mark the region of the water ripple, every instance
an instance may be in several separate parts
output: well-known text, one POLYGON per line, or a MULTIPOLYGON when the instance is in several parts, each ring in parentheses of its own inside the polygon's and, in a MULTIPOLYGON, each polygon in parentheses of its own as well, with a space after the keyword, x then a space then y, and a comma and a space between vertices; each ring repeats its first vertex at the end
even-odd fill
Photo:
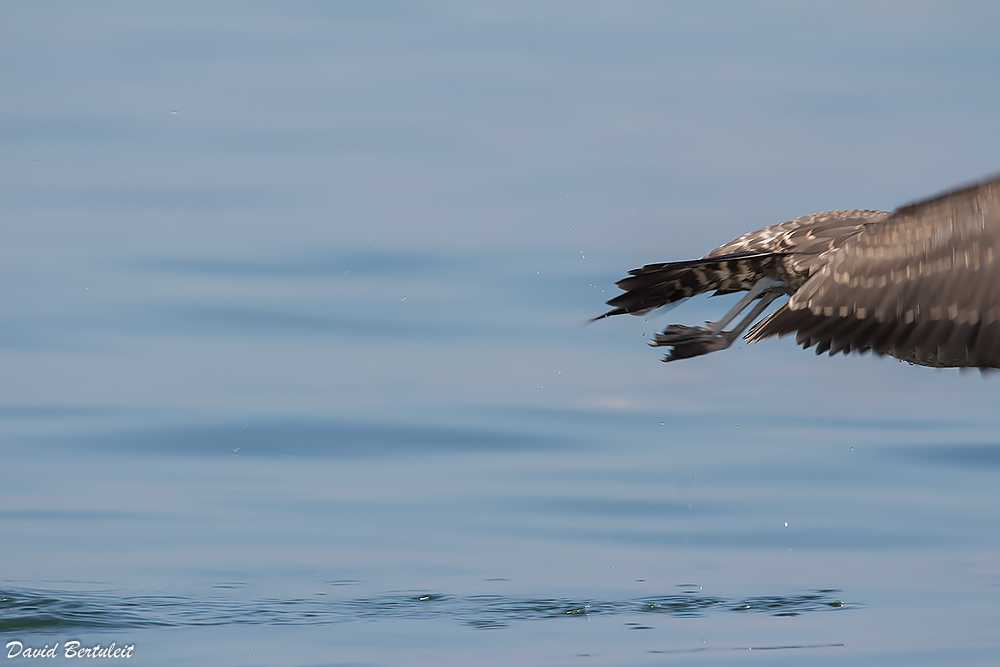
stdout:
POLYGON ((0 632, 32 631, 55 632, 73 628, 112 629, 241 625, 314 625, 385 619, 451 619, 470 627, 485 629, 503 628, 516 621, 546 620, 591 615, 640 615, 653 614, 677 617, 695 617, 717 612, 760 613, 781 616, 860 607, 835 598, 831 589, 786 596, 777 595, 737 599, 689 594, 678 594, 623 600, 584 600, 564 598, 523 598, 494 595, 460 596, 430 593, 388 593, 372 597, 343 600, 311 599, 280 599, 236 600, 217 598, 196 599, 179 596, 121 596, 105 593, 48 592, 25 589, 0 590, 0 632))

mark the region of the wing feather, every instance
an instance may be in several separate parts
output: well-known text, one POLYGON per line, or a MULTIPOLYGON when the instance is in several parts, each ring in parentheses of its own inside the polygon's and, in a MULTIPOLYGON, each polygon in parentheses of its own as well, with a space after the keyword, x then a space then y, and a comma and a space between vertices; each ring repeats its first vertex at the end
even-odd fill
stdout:
POLYGON ((750 341, 798 331, 797 340, 807 347, 816 345, 817 351, 834 353, 869 349, 923 365, 1000 367, 1000 177, 955 192, 899 208, 882 224, 871 224, 823 257, 822 264, 784 306, 762 321, 747 334, 750 341))

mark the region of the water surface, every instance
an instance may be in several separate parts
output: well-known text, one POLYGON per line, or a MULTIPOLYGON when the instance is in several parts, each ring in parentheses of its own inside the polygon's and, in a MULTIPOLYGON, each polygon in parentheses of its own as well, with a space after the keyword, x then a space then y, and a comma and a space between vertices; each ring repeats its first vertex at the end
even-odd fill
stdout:
POLYGON ((615 292, 613 282, 641 263, 696 256, 746 230, 815 210, 852 206, 887 208, 996 170, 995 111, 1000 93, 984 76, 1000 58, 985 17, 959 7, 901 16, 890 5, 818 10, 766 5, 691 9, 667 5, 299 5, 101 4, 70 7, 12 2, 4 6, 3 214, 0 271, 0 528, 0 643, 39 648, 133 646, 138 664, 385 665, 773 664, 990 665, 1000 660, 1000 427, 997 376, 926 369, 872 357, 820 358, 781 339, 665 366, 644 342, 672 320, 696 325, 727 310, 731 298, 691 300, 663 316, 586 323, 615 292))

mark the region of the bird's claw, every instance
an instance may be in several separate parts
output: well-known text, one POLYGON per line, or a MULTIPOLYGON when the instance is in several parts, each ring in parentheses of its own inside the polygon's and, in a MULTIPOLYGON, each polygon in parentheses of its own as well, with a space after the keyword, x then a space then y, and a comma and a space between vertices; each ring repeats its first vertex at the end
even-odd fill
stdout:
POLYGON ((671 325, 651 340, 649 344, 654 347, 663 346, 669 346, 673 348, 663 361, 670 361, 698 356, 722 349, 728 346, 728 342, 725 337, 706 327, 692 327, 684 325, 671 325))

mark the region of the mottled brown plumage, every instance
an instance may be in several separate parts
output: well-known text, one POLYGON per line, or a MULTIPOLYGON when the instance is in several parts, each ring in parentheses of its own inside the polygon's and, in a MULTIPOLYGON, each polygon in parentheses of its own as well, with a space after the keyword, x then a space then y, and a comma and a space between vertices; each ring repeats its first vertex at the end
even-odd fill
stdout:
POLYGON ((697 260, 643 266, 616 284, 626 292, 607 302, 613 308, 600 317, 628 313, 637 315, 700 293, 750 292, 721 320, 706 327, 669 326, 650 343, 672 347, 667 362, 726 348, 779 296, 791 295, 786 303, 752 327, 745 339, 751 342, 795 332, 798 343, 822 353, 873 351, 925 366, 1000 368, 1000 177, 900 208, 893 212, 865 210, 837 210, 805 216, 753 231, 721 246, 697 260), (754 301, 752 310, 733 330, 722 329, 754 301))

